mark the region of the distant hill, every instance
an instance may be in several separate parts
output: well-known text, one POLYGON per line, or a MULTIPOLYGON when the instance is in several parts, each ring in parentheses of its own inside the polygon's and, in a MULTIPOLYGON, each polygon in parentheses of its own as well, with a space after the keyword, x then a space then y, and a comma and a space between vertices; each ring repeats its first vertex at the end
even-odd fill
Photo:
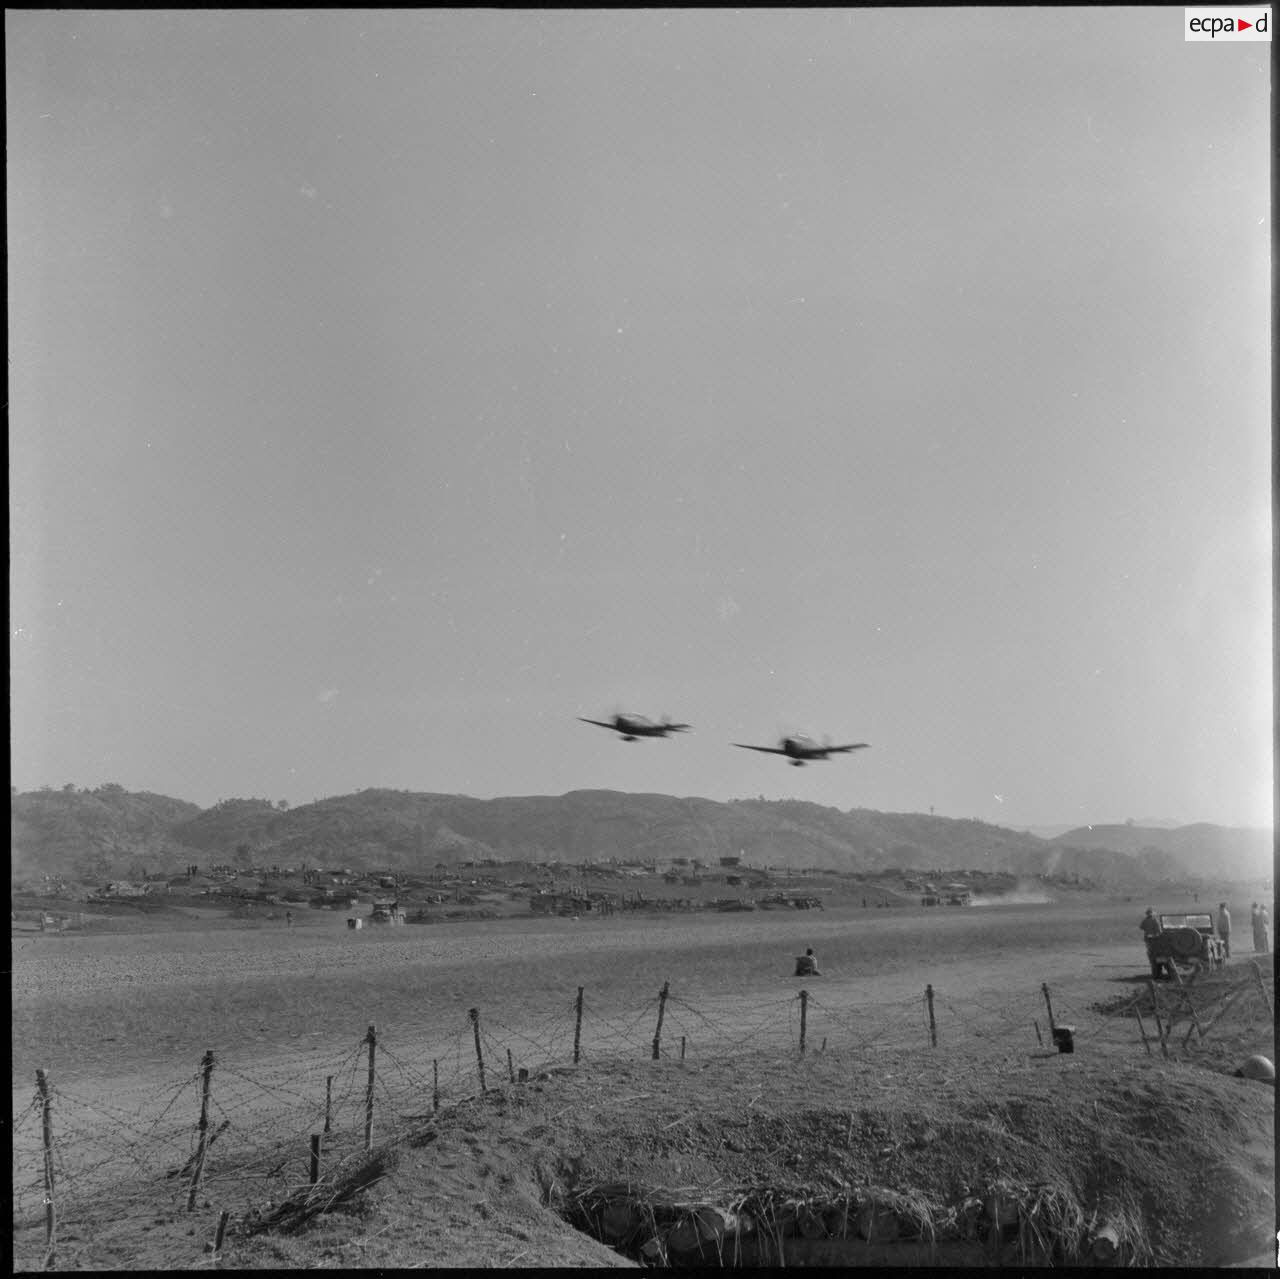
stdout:
POLYGON ((1189 850, 1240 848, 1243 865, 1254 866, 1255 833, 1194 826, 1175 831, 1118 827, 1081 828, 1050 841, 976 820, 854 809, 847 812, 797 800, 716 800, 591 789, 561 795, 477 799, 460 795, 372 789, 292 808, 262 799, 227 799, 206 810, 180 800, 104 787, 96 791, 45 791, 13 796, 13 878, 17 881, 46 873, 85 883, 179 869, 188 864, 294 865, 427 871, 436 865, 488 859, 581 862, 594 860, 655 861, 681 856, 709 861, 738 854, 750 865, 856 871, 895 867, 924 870, 969 869, 1078 877, 1118 889, 1205 873, 1205 864, 1189 850), (1109 845, 1101 832, 1124 832, 1109 845))
POLYGON ((1124 854, 1135 859, 1143 869, 1224 882, 1271 878, 1274 869, 1275 849, 1273 833, 1264 829, 1223 827, 1205 823, 1170 828, 1126 824, 1084 826, 1067 832, 1050 841, 1055 845, 1074 848, 1103 849, 1124 854))
POLYGON ((173 832, 176 827, 200 812, 196 804, 146 792, 128 792, 118 785, 107 784, 91 791, 65 787, 60 790, 43 790, 11 796, 11 876, 13 880, 37 879, 46 874, 89 882, 120 876, 180 870, 192 857, 173 832))

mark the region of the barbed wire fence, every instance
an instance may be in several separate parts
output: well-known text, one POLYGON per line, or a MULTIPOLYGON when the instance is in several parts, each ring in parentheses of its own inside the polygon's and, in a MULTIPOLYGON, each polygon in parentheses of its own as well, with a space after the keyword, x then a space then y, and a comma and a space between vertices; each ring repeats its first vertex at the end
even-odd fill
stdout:
MULTIPOLYGON (((248 1218, 314 1187, 379 1144, 405 1137, 441 1110, 556 1070, 623 1059, 712 1061, 759 1054, 784 1058, 832 1050, 868 1057, 904 1050, 939 1052, 989 1038, 1030 1051, 1074 1051, 1074 1043, 1152 1050, 1140 1013, 1151 1010, 1161 1024, 1161 1049, 1167 1057, 1174 1023, 1189 1025, 1184 1050, 1198 1025, 1176 998, 1159 1007, 1154 986, 1103 1008, 1069 984, 980 997, 931 985, 907 999, 876 1003, 842 1002, 801 989, 795 995, 762 1002, 745 997, 703 1010, 666 984, 655 995, 630 1007, 599 1009, 585 986, 538 1017, 525 1012, 518 1027, 471 1008, 456 1025, 434 1031, 414 1020, 381 1032, 374 1026, 335 1052, 315 1046, 285 1060, 206 1055, 195 1068, 160 1083, 116 1088, 109 1097, 95 1096, 91 1087, 63 1085, 51 1071, 39 1070, 31 1100, 11 1117, 15 1270, 96 1268, 86 1251, 102 1219, 170 1221, 177 1213, 192 1217, 190 1252, 173 1251, 174 1268, 215 1263, 228 1218, 248 1218), (219 1213, 212 1243, 209 1215, 219 1213)), ((1273 1010, 1259 974, 1260 998, 1273 1010)), ((1238 986, 1225 999, 1250 996, 1238 986)))

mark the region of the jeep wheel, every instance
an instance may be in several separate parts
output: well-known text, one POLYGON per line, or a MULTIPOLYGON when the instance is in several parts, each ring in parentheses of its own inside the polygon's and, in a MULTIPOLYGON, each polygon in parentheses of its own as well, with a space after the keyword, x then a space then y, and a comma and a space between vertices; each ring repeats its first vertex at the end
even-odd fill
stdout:
POLYGON ((1195 928, 1181 927, 1169 930, 1165 935, 1168 939, 1168 945, 1177 959, 1189 960, 1201 953, 1204 944, 1202 936, 1195 928))

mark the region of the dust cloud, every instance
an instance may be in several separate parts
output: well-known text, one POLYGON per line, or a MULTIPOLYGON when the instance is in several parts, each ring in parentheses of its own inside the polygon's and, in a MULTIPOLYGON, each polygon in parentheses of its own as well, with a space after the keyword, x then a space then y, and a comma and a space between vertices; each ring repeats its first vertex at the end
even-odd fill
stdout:
POLYGON ((1009 906, 1051 904, 1054 900, 1039 884, 1033 882, 1019 881, 1013 890, 1007 893, 983 895, 975 894, 970 899, 970 906, 1009 906))

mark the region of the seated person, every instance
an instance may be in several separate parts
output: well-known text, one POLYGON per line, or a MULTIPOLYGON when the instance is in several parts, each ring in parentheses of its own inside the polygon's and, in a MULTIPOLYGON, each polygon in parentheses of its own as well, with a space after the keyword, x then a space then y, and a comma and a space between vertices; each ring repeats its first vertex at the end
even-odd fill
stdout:
POLYGON ((795 975, 800 976, 812 975, 814 976, 821 975, 817 968, 816 957, 812 948, 808 948, 804 955, 796 957, 795 975))

